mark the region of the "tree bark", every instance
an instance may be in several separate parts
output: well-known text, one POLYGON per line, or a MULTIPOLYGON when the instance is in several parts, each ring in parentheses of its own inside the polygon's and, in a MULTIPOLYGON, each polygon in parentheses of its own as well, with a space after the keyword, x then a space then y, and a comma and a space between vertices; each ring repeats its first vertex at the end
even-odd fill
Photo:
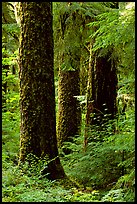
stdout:
POLYGON ((77 96, 80 94, 79 77, 79 71, 77 70, 75 71, 60 71, 59 76, 59 83, 58 88, 59 86, 58 93, 59 106, 58 113, 58 129, 57 127, 58 133, 58 143, 60 147, 65 141, 72 141, 72 139, 74 136, 79 134, 79 129, 81 118, 81 113, 79 105, 79 103, 75 97, 73 96, 77 96))
MULTIPOLYGON (((98 126, 98 130, 102 131, 104 130, 104 126, 103 125, 106 121, 105 122, 104 118, 106 114, 108 115, 106 119, 109 120, 114 119, 117 111, 116 103, 117 89, 117 79, 116 68, 114 63, 110 58, 111 54, 109 53, 105 56, 99 56, 99 53, 96 53, 93 58, 93 61, 92 66, 89 66, 87 93, 87 107, 85 127, 85 137, 84 146, 85 150, 88 142, 87 130, 92 128, 93 130, 93 125, 97 125, 98 126)), ((92 134, 90 139, 92 140, 92 134)))
POLYGON ((65 175, 58 156, 56 133, 55 103, 54 73, 53 68, 53 42, 52 19, 52 13, 51 2, 24 2, 20 4, 20 19, 21 25, 20 48, 19 52, 20 84, 20 96, 21 118, 20 146, 20 156, 19 163, 26 161, 27 155, 31 153, 39 158, 44 158, 46 155, 51 161, 48 165, 48 170, 51 179, 61 178, 65 175))

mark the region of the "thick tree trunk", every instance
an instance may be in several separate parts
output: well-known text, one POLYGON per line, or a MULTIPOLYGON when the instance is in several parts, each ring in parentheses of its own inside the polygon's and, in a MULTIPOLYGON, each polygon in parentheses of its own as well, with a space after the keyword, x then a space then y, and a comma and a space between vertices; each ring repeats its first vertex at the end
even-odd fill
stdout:
POLYGON ((57 126, 58 134, 58 143, 60 147, 64 141, 71 141, 71 140, 74 136, 79 134, 79 129, 81 118, 81 113, 79 105, 79 103, 76 98, 76 97, 73 96, 77 96, 80 94, 79 75, 79 71, 61 71, 60 69, 59 76, 59 83, 58 88, 59 86, 58 93, 59 106, 58 113, 58 128, 57 126))
POLYGON ((54 77, 53 66, 53 36, 52 25, 51 2, 43 2, 39 3, 35 2, 24 2, 20 3, 21 27, 20 49, 19 54, 20 58, 19 62, 20 72, 20 95, 21 117, 21 124, 20 147, 20 162, 24 162, 27 156, 27 155, 31 153, 40 158, 47 156, 51 161, 48 166, 48 170, 51 179, 60 178, 64 176, 64 172, 59 160, 58 153, 56 135, 55 101, 54 77))

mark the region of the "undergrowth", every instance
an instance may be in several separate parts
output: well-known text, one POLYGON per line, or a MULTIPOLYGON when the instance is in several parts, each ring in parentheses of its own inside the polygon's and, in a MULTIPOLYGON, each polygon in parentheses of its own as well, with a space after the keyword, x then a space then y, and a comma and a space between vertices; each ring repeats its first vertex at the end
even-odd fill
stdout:
POLYGON ((84 142, 83 131, 81 137, 75 138, 73 143, 67 142, 64 144, 65 148, 69 148, 71 153, 71 154, 66 155, 61 151, 63 165, 67 174, 71 177, 76 179, 78 183, 82 185, 84 189, 89 188, 93 190, 91 191, 98 190, 101 194, 101 201, 112 201, 110 202, 121 201, 130 202, 134 201, 135 195, 135 136, 134 123, 135 119, 134 112, 134 108, 126 110, 126 119, 125 115, 118 117, 117 120, 110 121, 108 130, 106 130, 103 142, 98 140, 98 134, 97 137, 97 141, 95 141, 96 136, 97 132, 89 131, 89 141, 86 151, 84 151, 84 142), (111 126, 115 124, 116 131, 113 134, 111 131, 111 126), (94 141, 91 140, 94 135, 94 141))
POLYGON ((135 198, 135 138, 135 129, 134 131, 135 123, 134 106, 128 107, 123 115, 120 112, 116 119, 112 121, 108 120, 105 126, 106 130, 99 133, 96 128, 91 127, 88 133, 88 144, 86 150, 84 148, 84 133, 85 129, 84 124, 85 118, 85 114, 82 115, 83 121, 81 125, 81 133, 78 137, 74 137, 72 142, 66 142, 63 148, 59 150, 59 154, 62 164, 68 178, 61 180, 50 181, 41 175, 41 171, 46 164, 46 160, 40 160, 38 163, 32 162, 30 167, 27 162, 22 166, 18 166, 19 152, 20 119, 19 102, 19 93, 13 91, 9 92, 5 95, 6 103, 2 115, 2 142, 3 146, 2 153, 2 201, 5 202, 83 202, 123 202, 133 202, 135 198), (64 148, 70 149, 69 154, 64 154, 63 149, 64 148), (99 139, 99 134, 103 134, 103 141, 99 139), (112 132, 114 125, 116 131, 112 132))
MULTIPOLYGON (((84 124, 82 127, 81 135, 73 140, 73 142, 68 142, 63 145, 68 148, 69 148, 71 153, 66 155, 62 150, 59 150, 61 161, 68 177, 63 180, 49 181, 46 177, 42 177, 40 173, 42 168, 46 164, 44 160, 40 160, 37 164, 35 162, 29 167, 27 161, 22 167, 18 166, 19 144, 19 118, 18 107, 15 112, 9 114, 6 112, 3 113, 3 145, 2 158, 3 162, 2 169, 3 170, 2 177, 2 192, 3 202, 73 202, 77 201, 80 202, 109 202, 130 202, 134 201, 135 193, 134 186, 135 188, 135 173, 134 166, 135 168, 134 153, 134 109, 130 109, 126 112, 127 118, 124 116, 117 121, 117 132, 114 134, 107 135, 102 142, 89 141, 86 151, 85 152, 83 147, 84 135, 84 124)), ((91 137, 90 132, 89 133, 89 137, 91 137)))

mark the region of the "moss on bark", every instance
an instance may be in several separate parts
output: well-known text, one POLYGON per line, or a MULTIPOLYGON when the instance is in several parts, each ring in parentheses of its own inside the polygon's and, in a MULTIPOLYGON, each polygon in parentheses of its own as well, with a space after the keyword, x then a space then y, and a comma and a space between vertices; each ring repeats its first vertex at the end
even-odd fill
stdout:
POLYGON ((69 137, 72 137, 79 134, 79 128, 81 120, 81 113, 79 105, 79 103, 75 97, 73 96, 76 96, 80 94, 79 77, 79 72, 78 70, 76 71, 60 71, 59 76, 59 83, 58 88, 59 86, 58 93, 59 106, 58 109, 58 122, 57 131, 58 143, 60 147, 64 141, 69 141, 72 139, 69 137))
POLYGON ((63 167, 62 169, 58 155, 56 132, 55 103, 54 75, 53 66, 53 40, 52 21, 51 2, 43 2, 39 3, 35 2, 24 2, 20 4, 21 33, 20 40, 19 61, 20 73, 20 96, 21 118, 21 124, 20 147, 20 162, 24 162, 28 154, 31 153, 39 157, 49 156, 47 157, 51 160, 53 160, 49 166, 49 171, 51 178, 62 177, 64 174, 63 167))

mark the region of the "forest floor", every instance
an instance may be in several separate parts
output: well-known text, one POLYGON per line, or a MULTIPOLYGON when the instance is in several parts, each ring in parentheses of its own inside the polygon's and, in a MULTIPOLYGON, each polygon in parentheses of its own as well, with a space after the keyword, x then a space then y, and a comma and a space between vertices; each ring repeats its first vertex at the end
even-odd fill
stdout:
POLYGON ((90 187, 85 187, 77 183, 71 179, 70 178, 66 178, 61 180, 53 181, 48 181, 46 178, 40 179, 36 176, 30 177, 28 173, 25 174, 15 167, 12 167, 8 169, 3 171, 3 195, 2 202, 76 202, 74 201, 83 202, 89 202, 93 201, 94 202, 100 202, 102 195, 103 197, 103 193, 99 192, 99 190, 94 190, 90 187))
POLYGON ((8 111, 3 114, 3 126, 2 135, 3 133, 2 142, 3 146, 2 151, 2 202, 130 202, 134 202, 135 194, 134 185, 135 187, 134 174, 135 174, 134 167, 134 112, 129 112, 130 118, 127 119, 123 125, 120 133, 107 137, 107 139, 102 142, 89 143, 86 153, 83 150, 83 134, 80 135, 74 142, 66 144, 72 152, 67 155, 63 155, 62 151, 59 150, 59 155, 62 165, 67 176, 67 178, 53 181, 49 181, 46 177, 42 176, 40 172, 43 168, 45 164, 41 159, 38 165, 33 164, 31 169, 26 162, 20 169, 18 165, 19 145, 19 137, 20 133, 19 128, 19 114, 15 113, 11 115, 8 111), (121 163, 123 149, 127 151, 126 160, 121 163), (125 172, 124 176, 121 176, 121 164, 125 166, 125 172), (11 120, 11 116, 16 118, 16 120, 11 120))

